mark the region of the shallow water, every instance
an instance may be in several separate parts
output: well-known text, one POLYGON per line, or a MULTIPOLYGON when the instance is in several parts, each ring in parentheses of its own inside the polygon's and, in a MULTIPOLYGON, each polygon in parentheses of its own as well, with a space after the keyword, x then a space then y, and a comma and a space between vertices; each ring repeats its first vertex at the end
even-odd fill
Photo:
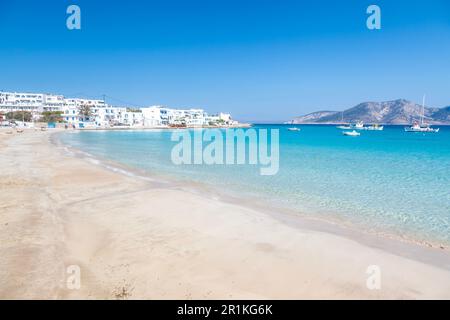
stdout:
POLYGON ((302 126, 302 132, 290 132, 285 125, 257 125, 254 129, 279 129, 279 172, 272 176, 261 176, 259 165, 175 165, 171 159, 171 151, 178 142, 171 141, 172 130, 112 131, 85 131, 60 135, 63 142, 96 156, 119 162, 128 166, 185 180, 211 184, 230 194, 251 197, 278 204, 315 217, 330 219, 354 226, 363 230, 395 235, 421 241, 428 241, 450 244, 450 127, 442 127, 438 134, 407 133, 400 127, 387 127, 381 132, 363 131, 360 137, 345 137, 333 126, 302 126))

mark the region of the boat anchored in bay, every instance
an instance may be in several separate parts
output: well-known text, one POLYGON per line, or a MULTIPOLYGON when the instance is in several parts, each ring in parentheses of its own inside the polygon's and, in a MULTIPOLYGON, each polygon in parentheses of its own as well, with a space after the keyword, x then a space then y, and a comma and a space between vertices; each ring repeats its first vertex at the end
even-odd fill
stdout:
POLYGON ((411 127, 406 127, 404 128, 405 132, 413 132, 432 133, 438 133, 440 129, 441 128, 433 128, 428 124, 424 123, 425 100, 425 96, 424 94, 423 100, 421 116, 420 122, 418 121, 414 121, 411 127))
POLYGON ((364 127, 364 130, 373 131, 382 131, 384 130, 384 126, 378 125, 379 124, 375 124, 370 126, 364 127))
POLYGON ((342 134, 346 136, 359 136, 362 134, 360 133, 355 130, 352 131, 343 131, 342 134))

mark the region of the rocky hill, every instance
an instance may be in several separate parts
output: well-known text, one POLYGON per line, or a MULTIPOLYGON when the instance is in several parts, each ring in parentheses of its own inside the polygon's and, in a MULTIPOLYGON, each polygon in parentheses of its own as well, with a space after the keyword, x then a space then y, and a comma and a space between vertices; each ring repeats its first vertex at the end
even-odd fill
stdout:
MULTIPOLYGON (((419 120, 422 112, 422 106, 407 100, 399 99, 399 100, 383 102, 365 102, 342 112, 336 111, 321 111, 312 113, 294 118, 290 123, 313 123, 332 124, 345 122, 346 123, 352 123, 358 121, 362 121, 367 124, 371 123, 388 124, 408 124, 415 120, 419 120)), ((431 124, 450 124, 450 107, 438 108, 425 107, 424 112, 425 121, 431 124)))

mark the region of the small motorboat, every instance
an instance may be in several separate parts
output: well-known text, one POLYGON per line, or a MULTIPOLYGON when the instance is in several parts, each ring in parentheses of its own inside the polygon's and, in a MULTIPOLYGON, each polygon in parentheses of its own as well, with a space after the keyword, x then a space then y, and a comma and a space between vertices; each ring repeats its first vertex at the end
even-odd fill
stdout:
POLYGON ((384 126, 381 126, 377 124, 375 124, 370 126, 364 127, 365 130, 372 131, 382 131, 384 130, 384 126))
POLYGON ((293 128, 288 128, 289 131, 297 132, 302 130, 301 129, 296 127, 291 127, 293 128))
POLYGON ((352 125, 352 129, 360 130, 364 130, 364 122, 360 121, 357 121, 356 124, 352 125))
POLYGON ((358 136, 362 135, 358 132, 354 130, 352 131, 344 131, 343 132, 342 131, 343 135, 348 136, 358 136))

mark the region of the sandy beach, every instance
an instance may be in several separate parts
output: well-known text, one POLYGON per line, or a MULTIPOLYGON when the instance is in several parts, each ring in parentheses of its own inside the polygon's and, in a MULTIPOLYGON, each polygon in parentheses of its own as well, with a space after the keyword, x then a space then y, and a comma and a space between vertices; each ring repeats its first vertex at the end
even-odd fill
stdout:
POLYGON ((392 251, 336 234, 309 229, 300 222, 294 225, 253 208, 204 196, 196 192, 167 186, 110 170, 81 158, 72 156, 61 147, 51 143, 52 132, 28 130, 22 133, 7 134, 0 130, 0 299, 283 299, 433 299, 450 299, 450 252, 438 248, 412 247, 411 252, 403 252, 404 246, 392 240, 392 251), (367 269, 373 265, 380 266, 381 289, 370 290, 366 284, 368 278, 367 269), (81 273, 81 287, 77 289, 67 287, 67 267, 79 266, 81 273), (430 259, 420 258, 429 255, 430 259))

